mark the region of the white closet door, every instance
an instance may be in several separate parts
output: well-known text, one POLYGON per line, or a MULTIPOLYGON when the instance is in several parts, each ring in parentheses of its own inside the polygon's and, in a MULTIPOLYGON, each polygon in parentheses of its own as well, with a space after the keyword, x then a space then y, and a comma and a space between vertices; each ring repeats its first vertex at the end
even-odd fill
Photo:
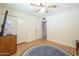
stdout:
POLYGON ((42 37, 42 24, 41 20, 37 20, 36 23, 36 39, 41 39, 42 37))
POLYGON ((17 35, 18 42, 17 40, 18 44, 21 43, 26 42, 27 34, 26 36, 27 32, 27 27, 26 29, 27 25, 26 23, 28 22, 24 21, 26 20, 22 18, 18 18, 18 27, 17 25, 18 28, 17 33, 18 37, 17 35))

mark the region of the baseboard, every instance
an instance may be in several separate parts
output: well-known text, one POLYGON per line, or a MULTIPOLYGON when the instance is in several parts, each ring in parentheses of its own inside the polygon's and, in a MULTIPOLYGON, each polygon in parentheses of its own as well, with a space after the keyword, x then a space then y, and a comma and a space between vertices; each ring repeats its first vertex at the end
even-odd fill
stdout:
POLYGON ((48 40, 48 41, 53 42, 57 44, 69 47, 74 49, 76 48, 65 44, 62 44, 52 40, 48 40))
POLYGON ((23 42, 16 45, 20 45, 26 43, 28 42, 23 42))

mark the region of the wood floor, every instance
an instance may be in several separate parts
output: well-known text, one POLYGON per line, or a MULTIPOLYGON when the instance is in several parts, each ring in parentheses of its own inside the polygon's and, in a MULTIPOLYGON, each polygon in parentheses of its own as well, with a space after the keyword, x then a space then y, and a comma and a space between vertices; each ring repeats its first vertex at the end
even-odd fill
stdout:
POLYGON ((59 44, 55 42, 50 41, 41 39, 37 40, 27 43, 24 43, 17 45, 17 52, 11 56, 21 56, 24 51, 29 48, 35 45, 44 44, 48 44, 56 46, 61 48, 67 51, 73 55, 71 56, 76 56, 76 52, 75 48, 74 48, 67 46, 59 44))

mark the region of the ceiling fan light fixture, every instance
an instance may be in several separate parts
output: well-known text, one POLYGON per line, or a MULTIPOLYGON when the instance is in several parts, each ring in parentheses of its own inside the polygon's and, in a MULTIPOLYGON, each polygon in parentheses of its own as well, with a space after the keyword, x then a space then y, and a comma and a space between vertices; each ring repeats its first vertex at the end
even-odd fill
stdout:
POLYGON ((51 8, 56 8, 58 6, 56 4, 48 3, 42 3, 38 4, 32 4, 30 5, 35 6, 39 8, 40 9, 36 10, 36 12, 40 12, 38 11, 48 13, 49 12, 51 8))
POLYGON ((45 8, 43 7, 41 7, 40 11, 43 12, 45 12, 45 8))

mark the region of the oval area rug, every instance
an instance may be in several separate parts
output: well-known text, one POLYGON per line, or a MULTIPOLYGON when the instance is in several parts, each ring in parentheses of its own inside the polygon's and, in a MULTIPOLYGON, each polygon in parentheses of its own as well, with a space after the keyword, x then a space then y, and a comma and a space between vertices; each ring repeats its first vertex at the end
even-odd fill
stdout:
POLYGON ((72 55, 63 49, 59 48, 55 46, 44 44, 41 45, 37 45, 30 48, 25 51, 22 55, 25 56, 70 56, 72 55))

